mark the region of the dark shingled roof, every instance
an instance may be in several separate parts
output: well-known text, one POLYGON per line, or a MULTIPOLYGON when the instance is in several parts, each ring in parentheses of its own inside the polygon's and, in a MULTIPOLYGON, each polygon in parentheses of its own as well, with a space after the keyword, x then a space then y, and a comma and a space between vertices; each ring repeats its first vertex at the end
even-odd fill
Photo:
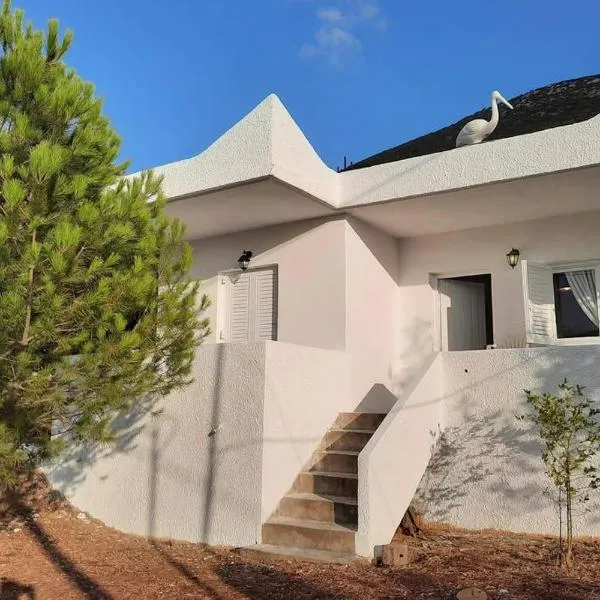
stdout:
MULTIPOLYGON (((592 118, 600 113, 600 74, 563 81, 533 90, 509 100, 514 107, 512 111, 499 102, 500 117, 499 124, 496 129, 485 141, 489 141, 516 136, 579 122, 592 118)), ((368 167, 376 165, 444 151, 455 148, 455 140, 460 130, 468 121, 479 118, 489 119, 492 111, 487 107, 447 127, 371 156, 349 166, 346 170, 368 167)))

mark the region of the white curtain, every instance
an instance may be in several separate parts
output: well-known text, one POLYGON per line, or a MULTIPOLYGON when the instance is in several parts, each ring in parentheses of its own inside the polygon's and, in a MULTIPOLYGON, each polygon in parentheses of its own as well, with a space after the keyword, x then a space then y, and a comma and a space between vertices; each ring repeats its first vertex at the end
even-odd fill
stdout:
POLYGON ((593 270, 585 270, 581 271, 574 271, 565 273, 568 283, 579 305, 589 319, 598 327, 599 324, 598 302, 596 289, 595 274, 593 270))

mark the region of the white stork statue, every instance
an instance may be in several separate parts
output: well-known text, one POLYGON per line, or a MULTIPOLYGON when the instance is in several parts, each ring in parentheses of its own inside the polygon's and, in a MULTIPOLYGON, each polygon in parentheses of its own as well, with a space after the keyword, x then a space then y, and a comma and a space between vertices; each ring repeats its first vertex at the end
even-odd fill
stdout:
POLYGON ((493 91, 491 97, 492 117, 490 121, 483 119, 476 119, 466 123, 459 133, 456 140, 456 147, 477 144, 481 142, 491 134, 497 126, 499 121, 499 113, 497 103, 498 99, 511 109, 514 107, 497 91, 493 91))

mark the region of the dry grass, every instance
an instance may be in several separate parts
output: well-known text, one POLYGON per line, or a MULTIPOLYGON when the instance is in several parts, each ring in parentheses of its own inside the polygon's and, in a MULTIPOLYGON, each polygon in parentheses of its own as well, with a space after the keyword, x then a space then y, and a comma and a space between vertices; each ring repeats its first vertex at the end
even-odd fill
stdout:
POLYGON ((427 527, 423 539, 398 537, 397 541, 409 543, 413 559, 410 567, 402 569, 373 566, 367 563, 348 566, 250 558, 230 549, 207 549, 191 544, 150 541, 117 532, 92 519, 82 518, 63 501, 49 493, 43 480, 38 477, 15 493, 3 495, 1 503, 3 526, 0 536, 0 572, 3 578, 0 600, 27 598, 63 600, 85 598, 101 600, 209 598, 213 599, 278 600, 453 599, 461 588, 475 586, 487 591, 491 599, 526 600, 600 600, 600 542, 596 540, 579 540, 576 549, 576 565, 570 573, 554 567, 556 540, 550 537, 526 536, 495 532, 465 532, 442 527, 427 527))

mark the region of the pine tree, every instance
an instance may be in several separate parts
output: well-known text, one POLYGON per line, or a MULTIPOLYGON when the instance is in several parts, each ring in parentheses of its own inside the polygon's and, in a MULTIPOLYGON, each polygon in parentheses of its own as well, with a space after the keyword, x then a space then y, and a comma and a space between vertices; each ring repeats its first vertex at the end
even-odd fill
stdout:
POLYGON ((0 292, 0 482, 9 483, 21 467, 43 460, 61 450, 60 437, 50 435, 56 424, 76 440, 108 441, 114 438, 112 424, 116 414, 151 396, 166 394, 189 381, 195 347, 208 332, 208 321, 201 316, 209 301, 199 296, 198 283, 190 280, 191 248, 183 239, 183 224, 166 216, 161 181, 149 171, 138 177, 125 177, 127 164, 119 163, 120 140, 105 117, 92 85, 82 80, 63 60, 73 38, 69 31, 61 37, 57 20, 49 21, 47 31, 38 31, 24 21, 24 12, 12 10, 10 0, 5 0, 0 18, 0 292))

